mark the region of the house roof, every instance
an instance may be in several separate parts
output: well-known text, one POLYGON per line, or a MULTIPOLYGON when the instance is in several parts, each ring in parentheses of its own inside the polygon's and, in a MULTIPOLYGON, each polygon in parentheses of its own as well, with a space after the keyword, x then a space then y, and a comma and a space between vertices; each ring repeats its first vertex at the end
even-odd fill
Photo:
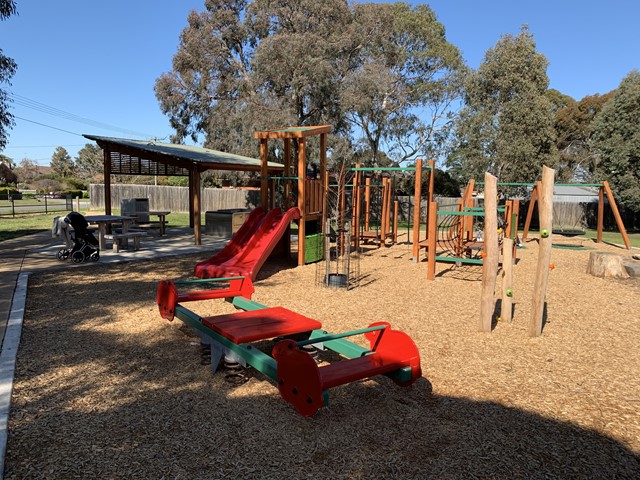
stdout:
MULTIPOLYGON (((85 138, 95 141, 102 149, 109 152, 111 160, 111 173, 117 174, 180 175, 188 175, 189 170, 196 168, 201 171, 210 170, 260 171, 260 159, 253 158, 200 147, 151 141, 99 136, 87 134, 82 134, 85 138)), ((284 165, 269 161, 268 166, 269 170, 282 170, 284 165)))

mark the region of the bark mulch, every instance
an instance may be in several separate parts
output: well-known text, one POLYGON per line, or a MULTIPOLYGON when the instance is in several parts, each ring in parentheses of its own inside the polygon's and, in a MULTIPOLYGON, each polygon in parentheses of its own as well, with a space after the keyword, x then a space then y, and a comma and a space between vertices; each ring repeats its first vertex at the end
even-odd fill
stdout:
MULTIPOLYGON (((247 382, 239 386, 201 364, 198 338, 178 320, 171 323, 159 317, 155 303, 156 282, 168 278, 187 278, 200 256, 187 256, 113 265, 94 264, 68 272, 41 273, 30 277, 24 326, 13 393, 5 474, 8 479, 138 478, 151 479, 389 478, 408 479, 526 478, 533 479, 640 478, 640 289, 637 282, 595 278, 586 273, 589 250, 553 250, 547 297, 547 320, 541 338, 527 337, 538 242, 531 241, 518 253, 514 289, 515 318, 511 324, 498 321, 491 334, 479 333, 480 270, 476 267, 451 268, 440 264, 435 282, 426 281, 426 263, 412 263, 408 245, 366 252, 360 260, 360 285, 348 291, 318 287, 316 264, 296 268, 277 262, 266 263, 256 283, 255 301, 271 306, 282 306, 321 321, 324 328, 333 333, 364 327, 381 319, 408 333, 420 348, 424 378, 405 390, 384 377, 357 382, 330 390, 330 404, 311 418, 303 418, 282 400, 274 383, 254 371, 247 382)), ((230 304, 217 300, 186 305, 203 316, 233 311, 230 304)), ((591 248, 628 252, 590 243, 591 248)))

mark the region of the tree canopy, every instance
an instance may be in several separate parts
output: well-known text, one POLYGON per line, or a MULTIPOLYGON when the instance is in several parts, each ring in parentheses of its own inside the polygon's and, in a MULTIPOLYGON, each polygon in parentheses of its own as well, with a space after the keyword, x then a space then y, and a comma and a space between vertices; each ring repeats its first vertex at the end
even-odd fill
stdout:
POLYGON ((275 2, 271 0, 206 0, 204 12, 191 12, 170 71, 157 78, 155 91, 162 110, 175 130, 174 141, 203 138, 206 147, 255 156, 257 149, 253 131, 293 125, 332 124, 335 134, 330 140, 334 160, 355 150, 369 151, 376 162, 382 141, 388 143, 387 151, 397 161, 430 148, 438 138, 435 133, 450 120, 446 116, 452 99, 459 95, 460 80, 457 74, 464 66, 458 50, 446 41, 443 28, 427 5, 412 7, 405 3, 389 4, 350 4, 345 0, 275 2), (431 119, 416 114, 431 112, 431 119), (406 139, 411 139, 412 149, 407 149, 406 139))
POLYGON ((73 176, 75 172, 75 165, 72 159, 65 148, 58 146, 55 150, 52 156, 50 164, 51 168, 55 174, 62 178, 69 177, 73 176))
POLYGON ((593 138, 594 148, 599 157, 597 163, 596 172, 602 180, 608 181, 621 203, 635 211, 640 211, 640 124, 638 120, 640 116, 640 71, 634 70, 625 77, 609 101, 605 103, 593 123, 593 138))
POLYGON ((532 36, 524 26, 518 35, 504 35, 493 48, 488 50, 478 70, 470 73, 465 83, 464 105, 456 125, 456 142, 448 163, 453 173, 461 178, 481 178, 487 170, 503 181, 531 181, 538 177, 542 164, 554 167, 556 163, 553 123, 553 104, 545 93, 549 83, 546 71, 548 63, 544 55, 538 53, 532 36))
MULTIPOLYGON (((7 91, 1 85, 11 86, 11 80, 17 69, 17 65, 14 60, 4 55, 3 50, 0 48, 0 149, 4 148, 7 143, 9 131, 14 126, 14 118, 9 109, 10 100, 7 91)), ((4 20, 13 15, 17 14, 17 10, 16 3, 12 0, 0 0, 0 20, 4 20)))

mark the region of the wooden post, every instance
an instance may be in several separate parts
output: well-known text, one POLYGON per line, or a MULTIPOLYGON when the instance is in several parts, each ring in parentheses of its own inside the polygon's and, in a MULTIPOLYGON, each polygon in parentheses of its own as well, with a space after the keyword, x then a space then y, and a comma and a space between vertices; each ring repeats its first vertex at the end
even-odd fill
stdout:
MULTIPOLYGON (((360 188, 361 174, 360 170, 354 173, 352 194, 353 198, 352 202, 353 216, 353 220, 352 224, 354 229, 354 249, 357 254, 360 244, 360 232, 361 196, 360 188)), ((360 168, 360 165, 356 163, 356 168, 360 168)))
POLYGON ((291 181, 291 139, 285 137, 284 142, 284 169, 283 176, 286 177, 284 181, 284 195, 285 199, 284 206, 285 210, 289 209, 291 205, 291 181))
POLYGON ((393 243, 395 244, 397 243, 398 231, 398 218, 399 204, 398 200, 395 200, 394 203, 393 225, 393 243))
POLYGON ((305 243, 306 227, 305 188, 306 166, 306 143, 305 138, 300 138, 298 145, 297 173, 298 179, 298 206, 300 213, 298 232, 298 265, 300 266, 304 265, 305 257, 305 243))
POLYGON ((428 214, 429 222, 427 226, 427 258, 428 262, 427 275, 427 280, 434 280, 435 276, 435 271, 436 259, 435 261, 438 231, 437 230, 437 218, 438 202, 429 202, 428 209, 428 214))
POLYGON ((365 215, 364 230, 369 232, 370 228, 370 188, 371 178, 367 177, 365 180, 365 215))
POLYGON ((539 196, 539 192, 541 188, 541 182, 537 181, 533 189, 528 209, 523 232, 523 240, 527 238, 530 225, 532 218, 534 208, 537 200, 539 196))
POLYGON ((601 243, 602 241, 603 228, 604 216, 604 186, 599 187, 599 200, 598 204, 597 225, 597 234, 596 243, 601 243))
POLYGON ((111 183, 110 179, 111 173, 111 159, 110 152, 107 147, 103 150, 104 166, 104 193, 105 215, 111 215, 112 211, 111 204, 111 183))
POLYGON ((497 226, 497 178, 489 173, 485 173, 484 210, 484 250, 485 256, 483 260, 481 301, 479 330, 490 334, 492 327, 492 321, 494 310, 494 299, 499 259, 499 252, 497 226))
POLYGON ((421 195, 422 173, 422 160, 417 158, 415 169, 414 203, 412 240, 413 246, 413 256, 412 260, 415 262, 419 262, 419 241, 420 229, 421 195))
POLYGON ((194 219, 194 229, 195 245, 201 245, 201 204, 200 200, 201 186, 201 179, 200 172, 197 168, 193 170, 193 191, 194 195, 193 199, 194 219))
POLYGON ((540 236, 538 254, 538 262, 534 286, 532 312, 531 320, 529 330, 529 336, 534 337, 540 336, 542 332, 545 302, 550 264, 552 242, 553 208, 554 170, 545 166, 544 165, 542 173, 541 191, 539 193, 538 210, 540 222, 540 236))
POLYGON ((268 209, 268 156, 267 139, 260 139, 260 149, 261 171, 261 206, 266 209, 268 209))
POLYGON ((618 229, 628 250, 631 248, 630 242, 624 225, 608 182, 604 180, 603 185, 604 190, 617 223, 618 229))
POLYGON ((514 240, 506 236, 503 239, 502 249, 503 253, 502 268, 503 272, 502 281, 502 286, 501 319, 506 322, 510 323, 512 319, 513 291, 513 250, 514 240))

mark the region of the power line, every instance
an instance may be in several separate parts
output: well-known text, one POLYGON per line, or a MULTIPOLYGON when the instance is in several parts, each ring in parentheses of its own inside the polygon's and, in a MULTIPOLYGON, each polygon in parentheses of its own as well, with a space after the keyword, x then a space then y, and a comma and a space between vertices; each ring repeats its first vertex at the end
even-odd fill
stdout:
POLYGON ((15 104, 61 118, 91 126, 97 127, 102 129, 115 131, 126 134, 146 138, 154 137, 154 135, 138 132, 97 121, 70 113, 65 111, 28 98, 11 92, 7 92, 9 96, 15 104))
POLYGON ((57 130, 74 135, 76 135, 82 137, 82 135, 77 133, 66 130, 56 127, 55 127, 31 120, 30 120, 14 115, 15 118, 32 123, 43 126, 49 128, 57 130))

